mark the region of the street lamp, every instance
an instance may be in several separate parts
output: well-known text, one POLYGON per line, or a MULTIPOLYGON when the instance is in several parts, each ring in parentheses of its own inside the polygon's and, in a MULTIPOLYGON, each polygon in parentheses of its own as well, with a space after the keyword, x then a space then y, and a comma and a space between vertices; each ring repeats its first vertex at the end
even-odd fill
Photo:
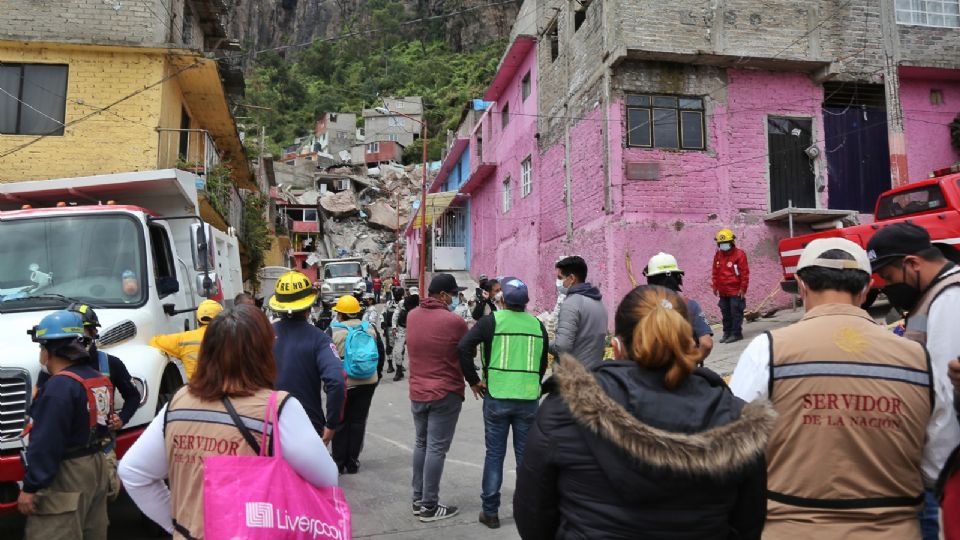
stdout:
POLYGON ((421 197, 420 209, 421 213, 421 233, 419 255, 419 289, 423 296, 425 289, 425 269, 426 245, 425 241, 426 231, 426 206, 427 184, 427 125, 425 117, 418 119, 400 112, 392 111, 386 107, 386 103, 384 100, 384 106, 373 109, 380 114, 385 115, 397 115, 411 120, 420 124, 422 128, 422 133, 423 153, 421 197))

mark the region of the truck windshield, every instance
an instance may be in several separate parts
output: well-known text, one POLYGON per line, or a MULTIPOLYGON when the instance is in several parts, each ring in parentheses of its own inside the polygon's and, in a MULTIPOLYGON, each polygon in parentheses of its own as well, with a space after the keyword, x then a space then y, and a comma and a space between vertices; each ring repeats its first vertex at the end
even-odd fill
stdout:
POLYGON ((332 278, 355 277, 361 277, 361 265, 358 263, 343 263, 341 264, 332 264, 324 267, 324 275, 325 279, 332 278))
POLYGON ((934 184, 899 192, 882 197, 879 201, 875 219, 880 220, 927 212, 947 207, 946 201, 939 185, 934 184))
POLYGON ((96 307, 133 307, 143 304, 147 288, 144 280, 143 243, 138 222, 124 215, 100 215, 33 218, 0 222, 0 311, 28 311, 38 309, 59 309, 74 301, 80 301, 96 307))

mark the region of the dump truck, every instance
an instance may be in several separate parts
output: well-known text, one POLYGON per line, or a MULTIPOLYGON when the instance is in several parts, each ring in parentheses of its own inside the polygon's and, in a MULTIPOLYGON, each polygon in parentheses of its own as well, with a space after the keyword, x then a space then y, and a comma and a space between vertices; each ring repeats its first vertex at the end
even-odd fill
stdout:
MULTIPOLYGON (((78 301, 94 307, 102 324, 98 348, 120 358, 126 365, 140 394, 139 410, 117 436, 116 451, 121 457, 186 379, 182 363, 147 344, 153 335, 179 332, 196 327, 195 308, 206 298, 231 301, 242 288, 239 243, 232 231, 219 231, 199 218, 198 190, 203 180, 191 173, 174 169, 0 184, 0 338, 5 350, 0 360, 0 512, 15 510, 23 473, 21 454, 29 443, 27 431, 31 401, 40 369, 37 346, 26 332, 46 315, 78 301)), ((117 408, 123 403, 118 393, 117 408)))

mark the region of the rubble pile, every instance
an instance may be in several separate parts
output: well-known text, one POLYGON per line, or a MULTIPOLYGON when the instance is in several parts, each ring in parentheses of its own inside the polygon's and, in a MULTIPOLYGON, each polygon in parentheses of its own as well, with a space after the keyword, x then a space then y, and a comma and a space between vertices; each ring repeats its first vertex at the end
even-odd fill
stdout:
POLYGON ((368 175, 366 170, 360 170, 343 167, 327 170, 325 176, 337 176, 339 181, 349 179, 350 187, 341 191, 328 190, 317 199, 322 245, 316 246, 320 258, 363 257, 365 266, 385 277, 393 276, 396 272, 396 242, 400 241, 399 252, 402 261, 405 247, 403 234, 412 213, 412 207, 420 193, 420 176, 418 167, 387 166, 378 171, 378 176, 368 175))

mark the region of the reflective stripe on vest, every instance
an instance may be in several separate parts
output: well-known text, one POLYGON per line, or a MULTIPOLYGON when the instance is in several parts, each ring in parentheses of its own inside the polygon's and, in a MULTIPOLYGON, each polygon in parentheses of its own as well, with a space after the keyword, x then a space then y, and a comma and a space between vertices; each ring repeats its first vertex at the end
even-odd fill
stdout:
POLYGON ((914 508, 920 503, 923 489, 920 462, 932 406, 932 379, 927 355, 919 345, 897 337, 876 324, 866 312, 854 306, 829 304, 813 307, 799 323, 769 332, 769 396, 780 416, 769 438, 767 454, 768 526, 793 522, 799 516, 813 515, 799 508, 822 509, 827 516, 832 511, 855 510, 873 518, 905 522, 915 518, 914 508))
POLYGON ((537 400, 540 396, 540 365, 544 347, 544 342, 539 320, 527 313, 508 310, 499 310, 493 313, 495 324, 494 336, 491 344, 490 359, 487 371, 487 384, 490 396, 498 399, 537 400))
POLYGON ((927 387, 931 384, 929 372, 909 368, 886 365, 828 361, 826 362, 813 362, 799 363, 777 366, 771 379, 776 380, 807 377, 848 377, 878 379, 901 382, 927 387))
MULTIPOLYGON (((236 425, 233 421, 230 415, 226 412, 198 409, 175 409, 166 413, 166 423, 181 421, 208 423, 225 425, 235 427, 236 425)), ((240 417, 244 425, 255 434, 259 434, 263 432, 265 422, 242 415, 240 417)), ((267 431, 269 435, 273 430, 268 426, 267 431)))

